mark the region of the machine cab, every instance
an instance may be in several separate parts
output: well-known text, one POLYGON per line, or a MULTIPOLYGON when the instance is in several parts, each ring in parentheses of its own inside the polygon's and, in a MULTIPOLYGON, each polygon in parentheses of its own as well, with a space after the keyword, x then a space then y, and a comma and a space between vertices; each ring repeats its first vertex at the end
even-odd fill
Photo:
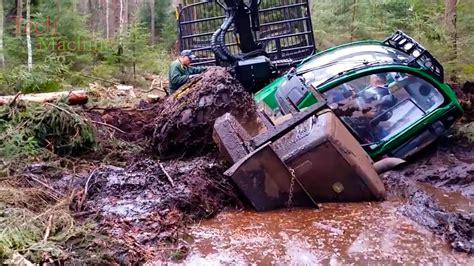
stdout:
POLYGON ((286 114, 304 109, 316 102, 310 88, 317 90, 324 95, 329 106, 344 123, 358 141, 372 157, 380 157, 386 155, 404 158, 414 153, 436 139, 462 115, 462 110, 451 88, 443 82, 443 67, 422 47, 405 34, 398 32, 384 42, 369 41, 346 44, 320 53, 306 60, 286 76, 274 82, 256 94, 257 102, 262 102, 275 113, 286 114), (387 40, 403 35, 407 50, 401 49, 395 45, 390 45, 387 40))

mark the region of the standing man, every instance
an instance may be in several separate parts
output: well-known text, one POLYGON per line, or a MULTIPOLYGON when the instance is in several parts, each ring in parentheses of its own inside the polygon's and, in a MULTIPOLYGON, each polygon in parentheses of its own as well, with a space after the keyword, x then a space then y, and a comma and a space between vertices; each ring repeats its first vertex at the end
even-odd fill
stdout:
POLYGON ((195 59, 195 55, 193 55, 191 50, 183 50, 180 54, 178 58, 170 64, 169 73, 169 94, 171 95, 175 92, 184 84, 188 81, 191 75, 197 74, 201 73, 207 69, 203 67, 194 67, 190 66, 191 62, 195 59))

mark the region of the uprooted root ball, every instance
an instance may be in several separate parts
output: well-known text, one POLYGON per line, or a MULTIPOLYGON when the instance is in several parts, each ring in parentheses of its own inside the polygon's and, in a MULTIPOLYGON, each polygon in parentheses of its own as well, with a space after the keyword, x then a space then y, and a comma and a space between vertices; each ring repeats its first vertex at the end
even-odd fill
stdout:
POLYGON ((156 124, 153 141, 153 148, 162 158, 186 155, 193 155, 203 153, 215 147, 212 138, 213 125, 216 119, 225 113, 229 112, 235 116, 240 122, 249 119, 255 114, 255 104, 250 94, 246 92, 237 80, 231 76, 225 68, 217 67, 212 67, 202 74, 192 80, 172 96, 166 99, 163 104, 163 111, 159 113, 155 121, 156 124))

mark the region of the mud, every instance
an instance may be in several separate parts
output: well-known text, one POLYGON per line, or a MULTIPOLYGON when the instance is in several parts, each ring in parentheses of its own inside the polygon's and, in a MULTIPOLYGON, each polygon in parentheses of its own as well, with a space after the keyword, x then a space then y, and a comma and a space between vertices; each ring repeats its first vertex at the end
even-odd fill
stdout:
POLYGON ((460 82, 454 83, 455 82, 448 84, 452 87, 456 94, 465 112, 464 116, 464 120, 468 121, 466 122, 474 121, 474 105, 473 107, 474 101, 474 80, 469 80, 462 83, 458 83, 460 82))
POLYGON ((436 234, 442 236, 456 250, 474 254, 474 148, 472 144, 455 142, 455 140, 443 139, 434 146, 418 155, 416 162, 408 165, 399 170, 386 173, 382 177, 387 189, 393 195, 407 199, 407 204, 400 208, 401 212, 418 223, 428 228, 436 234))
POLYGON ((323 204, 320 209, 295 209, 258 213, 252 210, 222 213, 214 219, 205 221, 191 227, 190 253, 184 262, 188 265, 357 265, 394 265, 417 264, 468 265, 473 263, 474 259, 467 254, 454 251, 441 239, 422 226, 401 214, 398 210, 405 203, 402 201, 385 201, 387 202, 323 204))
POLYGON ((386 173, 382 177, 389 195, 383 202, 329 204, 322 204, 319 209, 302 209, 282 210, 258 213, 252 210, 224 213, 211 220, 192 226, 189 254, 184 263, 191 265, 220 264, 235 264, 239 265, 256 264, 288 264, 297 265, 330 264, 455 264, 469 265, 473 263, 474 226, 473 169, 474 151, 473 145, 457 139, 444 138, 411 160, 410 164, 386 173))
POLYGON ((212 67, 202 74, 186 84, 171 97, 167 98, 163 103, 163 111, 158 114, 155 120, 155 128, 153 146, 154 151, 159 154, 162 158, 167 157, 186 156, 199 154, 214 149, 215 145, 212 139, 212 131, 215 120, 222 115, 228 112, 232 114, 240 121, 248 120, 253 118, 255 114, 256 106, 251 96, 229 72, 227 69, 219 67, 212 67))
MULTIPOLYGON (((85 112, 84 115, 90 118, 91 120, 111 125, 119 129, 120 131, 116 130, 110 131, 114 136, 128 142, 135 142, 141 144, 146 144, 152 137, 154 130, 154 121, 158 113, 162 112, 163 106, 162 102, 151 104, 144 101, 141 101, 139 105, 134 108, 126 108, 128 109, 111 107, 100 110, 90 110, 85 112)), ((103 133, 98 137, 103 138, 108 138, 111 136, 103 133)))
MULTIPOLYGON (((242 206, 233 186, 222 174, 226 167, 215 158, 217 150, 207 156, 159 162, 148 154, 133 155, 125 167, 101 166, 92 171, 82 171, 77 175, 58 174, 55 180, 48 178, 51 186, 61 192, 77 191, 72 209, 82 219, 92 219, 97 222, 101 233, 113 239, 111 258, 122 265, 146 262, 162 262, 173 256, 182 257, 191 252, 186 262, 200 264, 219 260, 223 263, 247 263, 249 260, 240 260, 239 247, 250 242, 251 253, 244 250, 243 256, 267 256, 260 262, 281 263, 280 258, 285 262, 318 263, 356 263, 360 261, 372 262, 405 263, 415 262, 464 263, 443 243, 442 238, 456 250, 473 254, 474 145, 451 139, 443 139, 413 159, 412 163, 383 175, 384 184, 391 195, 387 202, 378 203, 323 205, 321 210, 306 210, 302 213, 298 212, 255 213, 251 212, 237 213, 234 208, 242 206), (228 208, 232 208, 232 212, 226 216, 208 220, 193 227, 194 234, 201 238, 189 247, 186 229, 201 219, 213 217, 228 208), (274 244, 284 245, 284 253, 274 244), (293 233, 302 239, 293 240, 293 233), (206 256, 206 248, 212 250, 206 256), (260 231, 254 229, 271 228, 260 231)), ((222 68, 214 68, 195 80, 183 94, 174 96, 156 104, 143 103, 133 109, 107 108, 101 111, 91 110, 84 112, 90 119, 116 127, 119 131, 105 126, 108 130, 100 133, 100 141, 114 136, 126 141, 153 148, 163 159, 204 154, 215 148, 211 137, 213 121, 225 111, 234 110, 234 115, 243 119, 252 116, 254 106, 251 98, 222 68)), ((36 166, 25 172, 39 174, 49 170, 36 166)))
POLYGON ((91 210, 95 212, 101 228, 106 235, 113 238, 123 245, 113 256, 120 263, 125 264, 141 262, 153 259, 161 260, 170 254, 172 250, 166 243, 176 243, 186 225, 199 219, 212 217, 227 207, 240 206, 240 202, 234 193, 233 188, 221 174, 222 166, 214 159, 210 157, 200 157, 192 160, 182 161, 170 161, 161 164, 157 161, 147 159, 138 161, 125 168, 106 166, 96 169, 90 177, 87 195, 86 210, 91 210))

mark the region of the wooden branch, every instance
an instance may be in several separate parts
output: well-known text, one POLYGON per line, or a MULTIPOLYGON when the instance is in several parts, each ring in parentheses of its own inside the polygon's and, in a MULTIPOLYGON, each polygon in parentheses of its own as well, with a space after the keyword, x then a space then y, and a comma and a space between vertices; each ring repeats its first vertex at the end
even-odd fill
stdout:
MULTIPOLYGON (((55 189, 44 182, 40 180, 34 176, 30 174, 27 175, 27 176, 34 181, 38 183, 46 188, 50 190, 56 194, 62 197, 64 196, 63 194, 55 189)), ((58 200, 60 199, 56 197, 56 200, 58 200)))
POLYGON ((123 134, 127 134, 126 132, 112 125, 102 122, 91 120, 91 122, 97 124, 105 126, 113 129, 123 134))
POLYGON ((170 175, 167 172, 161 163, 159 163, 160 167, 164 173, 170 183, 171 183, 172 187, 174 187, 174 182, 170 175))
POLYGON ((84 190, 84 199, 87 195, 89 187, 89 183, 91 179, 94 175, 96 172, 97 168, 93 170, 89 176, 86 182, 84 190))
POLYGON ((83 211, 81 212, 73 213, 72 216, 77 219, 78 218, 82 217, 83 216, 87 216, 91 214, 97 213, 97 210, 95 209, 93 210, 83 211))
POLYGON ((67 91, 55 92, 43 93, 23 94, 19 93, 15 95, 4 96, 0 96, 0 102, 2 102, 9 103, 13 105, 16 101, 21 101, 41 103, 52 101, 56 100, 62 97, 67 97, 71 95, 81 96, 86 94, 86 91, 82 90, 77 90, 75 91, 67 91))
POLYGON ((145 91, 144 92, 144 93, 148 93, 152 91, 153 89, 154 91, 154 84, 156 80, 157 79, 153 79, 151 84, 149 88, 149 90, 145 91))
POLYGON ((51 103, 45 103, 45 104, 53 107, 66 113, 72 116, 73 116, 73 114, 67 110, 61 107, 51 103))
POLYGON ((10 103, 9 102, 9 106, 11 106, 15 105, 16 102, 19 97, 22 93, 20 92, 18 92, 14 97, 10 103))
POLYGON ((82 195, 82 199, 78 200, 78 205, 77 203, 78 210, 81 210, 84 202, 85 202, 89 188, 89 183, 92 177, 95 175, 96 171, 99 168, 95 168, 91 173, 86 181, 86 183, 84 187, 84 194, 82 195))
POLYGON ((53 215, 50 215, 48 221, 48 222, 44 236, 43 241, 46 242, 50 234, 50 232, 52 224, 53 215))

